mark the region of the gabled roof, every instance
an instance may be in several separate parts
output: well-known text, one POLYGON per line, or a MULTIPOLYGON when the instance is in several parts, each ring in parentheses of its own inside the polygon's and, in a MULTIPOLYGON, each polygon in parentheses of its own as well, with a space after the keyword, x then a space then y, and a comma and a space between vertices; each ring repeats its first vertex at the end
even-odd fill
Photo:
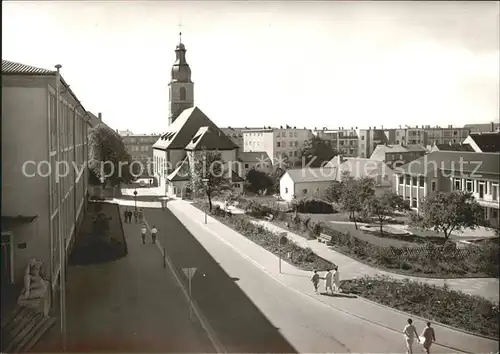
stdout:
POLYGON ((463 151, 474 152, 474 150, 470 144, 435 144, 434 147, 439 151, 463 151))
POLYGON ((189 180, 189 164, 188 157, 186 157, 171 174, 168 175, 167 178, 170 181, 184 181, 189 180))
POLYGON ((476 144, 482 152, 500 152, 500 132, 492 132, 490 133, 479 133, 481 134, 471 133, 469 136, 476 144))
POLYGON ((33 75, 55 75, 56 71, 32 66, 14 62, 2 59, 2 74, 10 74, 33 75))
POLYGON ((500 153, 486 153, 468 152, 446 151, 434 151, 400 167, 395 168, 394 171, 397 174, 426 175, 437 170, 448 171, 454 171, 458 173, 463 172, 465 175, 473 173, 478 176, 483 174, 494 175, 500 175, 500 153))
POLYGON ((324 166, 327 168, 334 168, 336 169, 335 173, 331 172, 336 180, 340 180, 343 171, 350 171, 350 176, 356 179, 360 178, 381 176, 384 175, 393 175, 393 170, 387 166, 384 162, 365 158, 347 158, 340 162, 340 157, 336 156, 324 166))
POLYGON ((239 152, 238 157, 239 161, 244 162, 249 162, 253 163, 264 162, 272 163, 272 161, 269 157, 268 153, 266 152, 239 152))
POLYGON ((186 150, 203 150, 201 149, 214 150, 218 149, 221 150, 232 150, 236 148, 236 147, 232 140, 227 137, 220 129, 207 126, 202 126, 204 127, 200 127, 196 133, 185 147, 186 150))
MULTIPOLYGON (((171 149, 185 149, 195 135, 201 127, 210 127, 217 131, 218 131, 217 126, 196 106, 191 108, 185 109, 169 127, 166 133, 161 136, 153 146, 153 148, 162 150, 171 149)), ((234 148, 238 148, 235 144, 231 142, 234 148)))
POLYGON ((233 182, 244 182, 245 180, 241 177, 233 170, 232 169, 231 182, 235 183, 233 182))
POLYGON ((392 145, 378 144, 369 158, 373 160, 384 161, 386 158, 386 153, 395 153, 418 152, 426 152, 426 149, 422 146, 418 144, 408 145, 392 145))
POLYGON ((307 182, 312 182, 335 181, 336 168, 305 168, 303 169, 292 169, 285 172, 281 179, 286 175, 289 175, 292 180, 296 183, 307 182))

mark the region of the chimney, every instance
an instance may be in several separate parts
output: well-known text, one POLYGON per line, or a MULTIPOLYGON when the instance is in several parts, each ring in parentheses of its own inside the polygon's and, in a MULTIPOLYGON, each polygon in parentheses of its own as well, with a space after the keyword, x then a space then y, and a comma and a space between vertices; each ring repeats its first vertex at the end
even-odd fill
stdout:
POLYGON ((100 112, 99 111, 98 116, 99 121, 103 122, 102 121, 102 113, 100 112))

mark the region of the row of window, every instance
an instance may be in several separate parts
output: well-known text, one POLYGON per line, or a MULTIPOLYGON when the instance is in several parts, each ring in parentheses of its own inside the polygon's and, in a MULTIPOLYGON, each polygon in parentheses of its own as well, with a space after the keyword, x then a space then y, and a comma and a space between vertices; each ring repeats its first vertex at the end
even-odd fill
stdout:
POLYGON ((424 187, 425 179, 424 177, 417 177, 399 175, 399 184, 402 185, 406 182, 406 186, 410 186, 410 183, 413 186, 417 186, 417 182, 419 187, 424 187))
POLYGON ((129 146, 130 152, 141 151, 146 152, 151 150, 152 148, 151 146, 145 145, 139 145, 141 146, 135 145, 129 146))
MULTIPOLYGON (((277 141, 276 146, 279 147, 285 148, 286 147, 286 143, 285 141, 281 142, 282 141, 277 141)), ((298 147, 298 141, 289 141, 288 147, 298 147)))
MULTIPOLYGON (((465 189, 466 191, 479 194, 479 198, 484 198, 485 195, 488 194, 488 186, 489 182, 485 181, 476 181, 468 179, 464 180, 459 178, 455 178, 453 182, 453 190, 460 190, 465 189), (465 186, 463 186, 464 181, 465 181, 465 186)), ((491 189, 490 193, 493 201, 497 201, 499 197, 498 192, 499 194, 499 189, 498 184, 491 183, 491 189)))
POLYGON ((50 125, 49 128, 51 139, 51 151, 57 150, 57 132, 59 135, 59 141, 60 149, 64 149, 72 146, 76 144, 81 144, 86 141, 87 131, 87 123, 84 121, 81 113, 70 106, 67 102, 63 100, 59 102, 59 121, 57 121, 57 117, 56 110, 57 104, 55 95, 49 93, 49 108, 48 112, 50 125))

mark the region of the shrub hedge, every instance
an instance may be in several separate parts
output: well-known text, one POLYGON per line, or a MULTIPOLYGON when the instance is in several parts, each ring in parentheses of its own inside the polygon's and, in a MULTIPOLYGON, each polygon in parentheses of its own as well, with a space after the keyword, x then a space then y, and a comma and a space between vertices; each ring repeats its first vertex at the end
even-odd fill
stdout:
POLYGON ((316 199, 312 198, 313 199, 302 199, 297 201, 292 204, 293 210, 300 213, 321 214, 329 214, 337 212, 330 203, 328 203, 320 199, 316 199))
MULTIPOLYGON (((302 248, 290 240, 287 245, 280 247, 279 242, 280 235, 265 228, 259 225, 253 224, 247 215, 232 215, 223 211, 218 205, 212 209, 212 216, 246 237, 250 240, 276 255, 280 255, 280 248, 284 260, 303 270, 324 270, 333 268, 334 264, 318 256, 309 248, 302 248)), ((196 202, 193 205, 204 211, 209 212, 207 203, 196 202)))
POLYGON ((310 238, 316 238, 322 233, 331 237, 330 245, 336 246, 337 250, 349 256, 373 265, 407 274, 418 275, 451 277, 476 276, 499 277, 499 246, 493 242, 487 242, 477 247, 470 247, 463 249, 457 249, 455 242, 443 242, 440 246, 430 242, 426 242, 420 247, 390 247, 377 245, 360 239, 348 233, 344 233, 334 229, 330 223, 314 222, 307 216, 302 216, 297 213, 288 213, 260 204, 255 201, 247 201, 243 199, 238 206, 245 209, 249 215, 259 218, 271 214, 275 217, 274 221, 299 234, 306 235, 310 238))
POLYGON ((498 305, 478 296, 473 296, 447 288, 408 280, 400 281, 385 277, 365 277, 356 279, 341 281, 341 287, 343 291, 359 295, 366 298, 393 308, 454 327, 492 337, 499 338, 499 309, 498 305))

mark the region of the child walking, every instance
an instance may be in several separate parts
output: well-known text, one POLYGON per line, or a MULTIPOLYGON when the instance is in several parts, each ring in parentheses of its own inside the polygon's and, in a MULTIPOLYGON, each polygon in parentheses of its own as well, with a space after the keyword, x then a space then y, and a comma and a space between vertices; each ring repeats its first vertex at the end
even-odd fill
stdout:
POLYGON ((314 273, 311 279, 311 281, 313 284, 315 293, 318 293, 318 289, 320 277, 316 270, 314 270, 314 273))

